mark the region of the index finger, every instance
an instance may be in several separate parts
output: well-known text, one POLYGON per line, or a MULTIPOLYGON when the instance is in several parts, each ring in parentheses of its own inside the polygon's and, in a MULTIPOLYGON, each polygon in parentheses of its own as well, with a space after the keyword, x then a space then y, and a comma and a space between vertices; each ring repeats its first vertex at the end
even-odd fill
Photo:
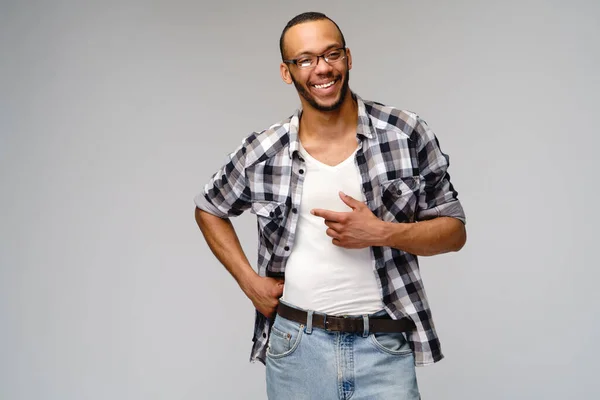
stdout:
POLYGON ((337 212, 329 210, 319 209, 313 209, 312 211, 311 209, 311 214, 315 215, 315 216, 323 218, 328 221, 336 222, 340 221, 343 213, 341 212, 337 212))

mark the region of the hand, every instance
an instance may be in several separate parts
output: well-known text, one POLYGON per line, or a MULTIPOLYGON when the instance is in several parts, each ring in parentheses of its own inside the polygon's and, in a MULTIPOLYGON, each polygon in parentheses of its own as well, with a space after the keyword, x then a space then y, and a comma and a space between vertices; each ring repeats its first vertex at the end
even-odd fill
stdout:
POLYGON ((262 277, 257 275, 246 288, 242 288, 257 310, 262 314, 268 318, 271 318, 274 314, 278 304, 279 304, 279 298, 283 295, 284 280, 267 277, 262 277))
POLYGON ((326 234, 332 238, 332 243, 337 246, 353 249, 381 245, 382 241, 382 236, 384 231, 383 226, 384 222, 377 218, 365 204, 341 192, 339 193, 341 200, 353 210, 349 212, 337 212, 329 210, 318 209, 314 209, 310 212, 316 216, 324 218, 327 227, 326 234))

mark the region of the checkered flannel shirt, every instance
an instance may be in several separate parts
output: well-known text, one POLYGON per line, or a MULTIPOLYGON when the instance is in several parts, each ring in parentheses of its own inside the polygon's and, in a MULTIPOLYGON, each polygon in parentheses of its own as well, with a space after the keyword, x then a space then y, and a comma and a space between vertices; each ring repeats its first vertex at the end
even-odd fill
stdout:
MULTIPOLYGON (((382 220, 407 223, 443 216, 455 217, 465 223, 465 216, 448 173, 449 157, 441 151, 437 138, 424 121, 417 114, 362 99, 353 93, 358 106, 357 140, 359 147, 354 157, 360 171, 366 203, 372 212, 382 220)), ((260 276, 283 277, 287 260, 293 249, 301 201, 305 164, 299 153, 298 127, 302 110, 298 109, 291 117, 263 131, 251 133, 229 157, 228 161, 210 180, 194 199, 197 207, 222 218, 237 216, 248 209, 256 215, 259 239, 257 269, 260 276)), ((385 309, 392 318, 410 317, 417 327, 406 336, 415 354, 415 365, 421 366, 440 361, 443 357, 422 281, 417 256, 398 249, 389 247, 371 247, 373 266, 385 309)), ((266 349, 272 321, 257 312, 250 360, 265 363, 266 349)))

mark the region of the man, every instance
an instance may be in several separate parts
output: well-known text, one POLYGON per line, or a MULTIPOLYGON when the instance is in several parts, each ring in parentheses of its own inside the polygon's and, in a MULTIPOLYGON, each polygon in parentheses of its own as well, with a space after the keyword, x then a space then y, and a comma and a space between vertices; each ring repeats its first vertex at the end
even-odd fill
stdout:
POLYGON ((268 398, 277 399, 419 399, 414 366, 432 364, 443 357, 420 276, 417 257, 459 250, 465 242, 464 214, 447 172, 448 157, 441 152, 435 135, 416 114, 364 100, 349 90, 349 71, 352 67, 352 56, 338 25, 321 13, 304 13, 290 20, 280 38, 282 80, 296 87, 302 106, 292 117, 247 137, 196 198, 196 220, 211 250, 237 281, 257 310, 252 359, 266 364, 268 398), (259 240, 257 275, 243 252, 230 219, 248 209, 257 216, 259 240))

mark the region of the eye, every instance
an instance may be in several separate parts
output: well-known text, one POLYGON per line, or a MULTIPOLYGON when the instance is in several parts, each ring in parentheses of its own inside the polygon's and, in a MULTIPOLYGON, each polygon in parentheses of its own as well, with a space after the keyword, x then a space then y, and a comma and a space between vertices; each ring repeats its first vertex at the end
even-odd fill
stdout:
POLYGON ((312 64, 312 58, 308 58, 304 57, 306 58, 301 58, 297 60, 297 64, 304 67, 309 66, 312 64))
POLYGON ((337 50, 335 50, 328 53, 327 52, 326 58, 330 60, 335 60, 339 59, 341 55, 341 51, 337 50))

